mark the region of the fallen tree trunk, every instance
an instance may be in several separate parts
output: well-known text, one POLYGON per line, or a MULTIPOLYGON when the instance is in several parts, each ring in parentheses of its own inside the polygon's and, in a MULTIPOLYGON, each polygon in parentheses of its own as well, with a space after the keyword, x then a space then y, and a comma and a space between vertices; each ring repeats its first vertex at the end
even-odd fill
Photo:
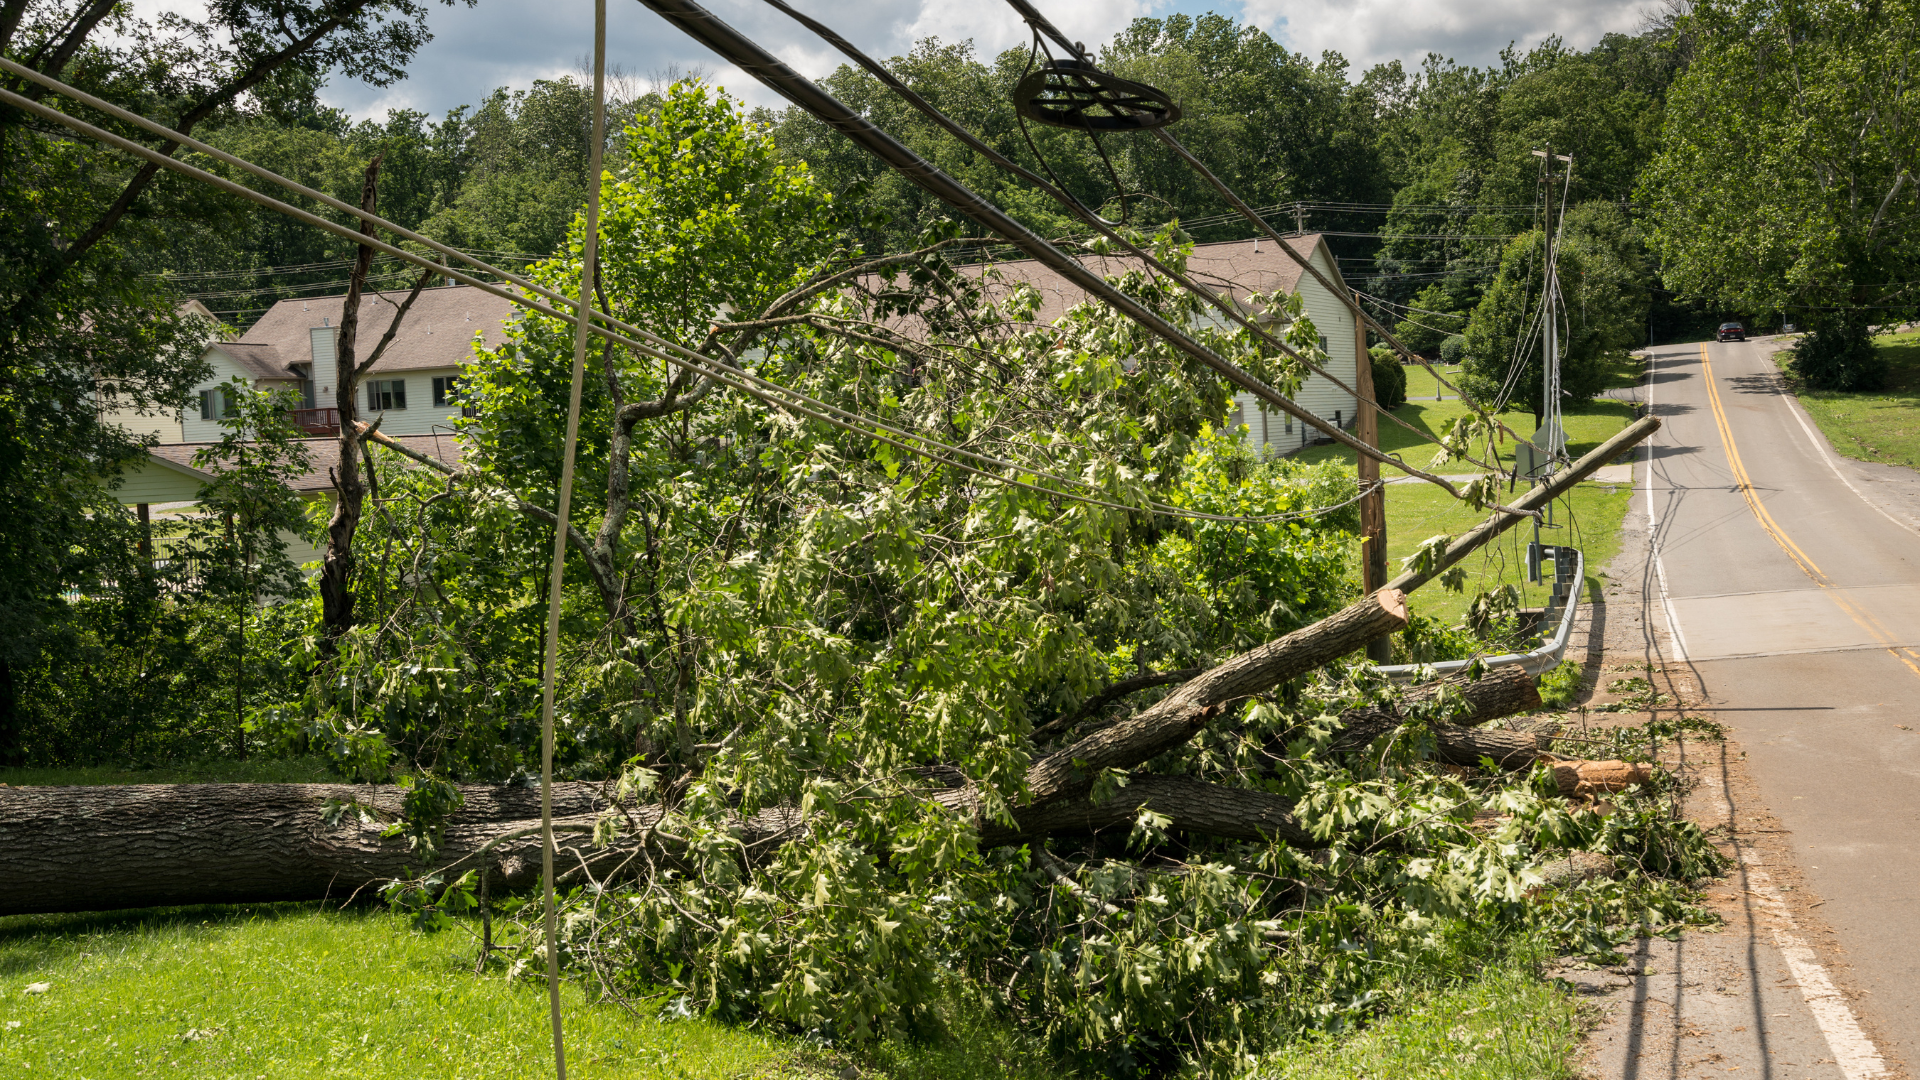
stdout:
POLYGON ((1368 641, 1404 627, 1408 618, 1404 593, 1385 588, 1321 621, 1236 656, 1184 683, 1178 690, 1142 712, 1096 732, 1033 763, 1026 776, 1030 803, 1037 805, 1090 788, 1093 778, 1106 769, 1130 769, 1182 744, 1226 707, 1365 647, 1368 641))
MULTIPOLYGON (((57 787, 0 789, 0 914, 117 909, 144 906, 341 898, 380 882, 442 868, 453 874, 484 865, 490 882, 505 888, 532 882, 539 866, 538 791, 519 787, 465 786, 463 808, 449 818, 431 866, 402 839, 382 836, 384 824, 349 813, 330 827, 321 812, 328 800, 361 804, 386 821, 399 816, 404 792, 399 788, 343 785, 152 785, 91 788, 57 787)), ((1185 742, 1220 709, 1360 648, 1372 638, 1405 624, 1404 597, 1385 589, 1324 621, 1234 658, 1188 682, 1162 702, 1036 763, 1028 777, 1035 792, 1053 792, 1013 811, 1013 824, 981 822, 983 846, 1016 843, 1055 833, 1130 828, 1142 805, 1167 816, 1173 829, 1237 839, 1275 838, 1300 846, 1317 846, 1279 797, 1187 778, 1138 774, 1117 796, 1095 806, 1084 797, 1093 776, 1103 768, 1129 769, 1185 742)), ((608 806, 597 784, 556 785, 556 828, 569 835, 559 873, 613 875, 676 860, 680 841, 657 831, 658 807, 628 811, 625 837, 594 850, 579 837, 608 806)), ((1529 679, 1498 672, 1475 683, 1450 684, 1469 701, 1475 719, 1488 719, 1537 704, 1529 679)), ((795 811, 775 809, 734 824, 744 859, 755 861, 805 829, 795 811)), ((1447 729, 1441 743, 1442 756, 1508 761, 1532 735, 1447 729)), ((1382 709, 1353 710, 1346 719, 1356 738, 1374 725, 1404 723, 1404 717, 1382 709)), ((959 788, 935 797, 956 812, 979 814, 976 793, 959 788)))
MULTIPOLYGON (((365 823, 352 812, 332 829, 323 824, 322 809, 329 800, 359 803, 388 821, 398 816, 405 791, 392 786, 271 784, 200 784, 8 788, 0 797, 0 914, 111 909, 169 904, 248 902, 347 896, 370 881, 403 874, 422 860, 401 838, 382 839, 383 823, 365 823)), ((465 787, 466 806, 447 822, 445 851, 458 855, 539 816, 539 790, 515 787, 465 787)), ((556 817, 590 816, 605 805, 596 784, 559 784, 554 791, 556 817)))
MULTIPOLYGON (((239 903, 346 898, 371 885, 443 868, 452 876, 484 865, 491 885, 513 888, 536 881, 541 863, 538 789, 464 786, 466 805, 445 824, 439 848, 430 864, 401 837, 383 837, 384 821, 398 815, 404 791, 395 787, 277 784, 203 784, 9 788, 0 792, 0 915, 213 903, 239 903), (350 811, 331 827, 322 818, 328 800, 357 802, 378 812, 371 822, 350 811)), ((622 865, 644 866, 646 859, 673 861, 679 848, 674 839, 653 831, 661 816, 658 807, 636 807, 627 814, 626 835, 610 847, 592 850, 584 836, 607 805, 597 784, 555 784, 554 817, 564 848, 557 876, 618 874, 622 865)), ((792 810, 770 810, 737 823, 735 832, 750 860, 794 836, 802 824, 792 810)))
MULTIPOLYGON (((1491 670, 1476 681, 1459 675, 1413 689, 1393 708, 1376 706, 1345 711, 1330 748, 1336 752, 1357 750, 1409 721, 1408 713, 1446 692, 1457 695, 1468 706, 1465 715, 1453 721, 1476 724, 1539 708, 1541 701, 1531 676, 1516 665, 1491 670)), ((1443 730, 1454 732, 1460 729, 1449 726, 1443 730)))
POLYGON ((1114 829, 1131 830, 1143 806, 1171 819, 1168 828, 1230 839, 1249 840, 1280 839, 1298 847, 1325 847, 1300 826, 1292 814, 1292 802, 1279 796, 1251 790, 1229 788, 1188 777, 1136 774, 1113 796, 1097 804, 1084 797, 1061 798, 1041 805, 1015 808, 1013 826, 990 822, 980 829, 981 847, 1007 846, 1061 833, 1095 833, 1114 829))

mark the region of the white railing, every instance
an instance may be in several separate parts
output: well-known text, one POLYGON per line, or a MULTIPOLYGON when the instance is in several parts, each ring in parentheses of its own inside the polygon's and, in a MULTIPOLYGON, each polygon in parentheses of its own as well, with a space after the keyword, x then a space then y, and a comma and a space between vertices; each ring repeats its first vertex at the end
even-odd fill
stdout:
MULTIPOLYGON (((1584 585, 1584 555, 1577 548, 1558 546, 1554 548, 1555 581, 1542 621, 1553 618, 1556 607, 1563 604, 1555 630, 1542 644, 1530 651, 1483 658, 1481 662, 1489 667, 1519 665, 1531 675, 1539 675, 1555 667, 1561 660, 1568 646, 1580 593, 1584 585), (1564 571, 1566 551, 1573 554, 1571 573, 1564 571)), ((1472 663, 1472 659, 1432 663, 1382 666, 1376 669, 1391 680, 1404 681, 1420 677, 1439 677, 1462 671, 1472 663)))

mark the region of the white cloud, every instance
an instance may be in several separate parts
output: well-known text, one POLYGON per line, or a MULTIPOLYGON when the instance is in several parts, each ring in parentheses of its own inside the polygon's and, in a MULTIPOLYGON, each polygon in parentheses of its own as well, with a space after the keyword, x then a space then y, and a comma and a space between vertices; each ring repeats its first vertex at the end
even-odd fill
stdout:
POLYGON ((1546 5, 1535 0, 1447 0, 1437 3, 1408 3, 1403 0, 1246 0, 1246 16, 1292 50, 1316 57, 1324 50, 1338 51, 1354 64, 1355 73, 1377 63, 1398 59, 1414 67, 1430 51, 1467 63, 1484 65, 1496 62, 1501 49, 1516 41, 1523 51, 1556 33, 1571 47, 1585 50, 1607 32, 1633 32, 1642 23, 1645 7, 1615 2, 1578 2, 1546 5))
MULTIPOLYGON (((1414 66, 1429 50, 1472 64, 1490 64, 1511 40, 1526 48, 1557 32, 1573 47, 1586 48, 1608 31, 1631 31, 1640 23, 1642 7, 1605 0, 1575 0, 1551 5, 1532 0, 1437 0, 1419 5, 1393 0, 1036 0, 1036 5, 1069 35, 1098 47, 1138 16, 1216 11, 1248 19, 1290 48, 1316 57, 1324 49, 1341 51, 1358 72, 1375 63, 1398 58, 1414 66)), ((477 7, 433 5, 428 21, 436 38, 417 55, 406 79, 383 89, 336 78, 322 98, 358 118, 380 118, 393 108, 413 108, 437 116, 460 104, 476 104, 496 87, 527 88, 534 80, 578 72, 591 49, 592 9, 584 0, 481 0, 477 7)), ((791 0, 876 57, 896 56, 924 36, 973 41, 983 59, 1028 40, 1028 32, 1012 8, 999 0, 791 0)), ((609 62, 642 77, 654 72, 700 67, 750 104, 780 105, 779 97, 708 51, 634 0, 609 0, 609 62)), ((704 0, 716 14, 807 75, 820 76, 842 63, 840 54, 759 0, 704 0)), ((135 9, 147 14, 164 7, 192 14, 192 0, 136 0, 135 9)))

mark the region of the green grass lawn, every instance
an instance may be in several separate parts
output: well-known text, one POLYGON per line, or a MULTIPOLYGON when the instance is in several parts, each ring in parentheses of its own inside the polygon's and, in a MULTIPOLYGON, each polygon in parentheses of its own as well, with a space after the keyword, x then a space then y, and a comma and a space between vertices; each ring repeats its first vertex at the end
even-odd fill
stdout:
MULTIPOLYGON (((1886 389, 1868 393, 1847 393, 1799 389, 1799 400, 1839 454, 1858 460, 1920 468, 1920 331, 1879 337, 1877 343, 1888 364, 1886 389)), ((1776 356, 1783 364, 1788 354, 1783 351, 1776 356)))
MULTIPOLYGON (((1631 485, 1586 483, 1556 505, 1555 523, 1564 527, 1543 531, 1542 542, 1579 546, 1587 556, 1586 582, 1590 590, 1598 587, 1600 571, 1619 549, 1619 529, 1630 499, 1631 485)), ((1391 484, 1386 489, 1389 566, 1391 572, 1427 538, 1440 534, 1459 535, 1486 519, 1487 513, 1466 508, 1437 487, 1416 482, 1391 484)), ((1463 594, 1451 594, 1432 583, 1413 596, 1415 612, 1434 615, 1451 624, 1461 619, 1473 595, 1510 583, 1521 589, 1525 606, 1543 605, 1546 588, 1525 583, 1525 549, 1532 536, 1531 526, 1522 523, 1467 563, 1468 583, 1463 594)), ((1576 458, 1595 448, 1633 422, 1633 408, 1624 402, 1596 398, 1564 413, 1569 452, 1576 458)), ((1394 415, 1435 438, 1467 410, 1456 398, 1432 401, 1433 380, 1423 369, 1409 368, 1410 398, 1394 415), (1416 374, 1426 388, 1428 400, 1421 401, 1413 393, 1416 374)), ((1428 468, 1435 445, 1400 426, 1383 420, 1379 427, 1381 448, 1402 455, 1412 466, 1428 468)), ((1355 455, 1343 446, 1328 445, 1307 448, 1292 457, 1306 462, 1339 461, 1352 465, 1355 455)), ((1645 371, 1640 362, 1622 362, 1611 372, 1608 387, 1632 385, 1645 371)), ((1508 412, 1502 417, 1517 433, 1532 434, 1531 414, 1508 412)), ((1472 464, 1456 462, 1437 470, 1444 474, 1464 474, 1478 470, 1472 464)), ((1502 466, 1511 467, 1513 446, 1510 441, 1500 449, 1502 466)))
MULTIPOLYGON (((0 1075, 103 1078, 158 1076, 205 1078, 448 1078, 552 1075, 546 994, 541 985, 472 976, 473 942, 464 932, 418 935, 400 918, 382 913, 321 911, 315 904, 174 910, 117 915, 16 917, 0 920, 0 1075), (27 986, 45 983, 46 991, 30 995, 27 986)), ((696 1020, 669 1023, 632 1017, 613 1005, 589 1005, 576 983, 564 988, 571 1076, 621 1078, 772 1076, 795 1057, 795 1046, 766 1036, 696 1020)))
POLYGON ((1256 1074, 1263 1080, 1552 1080, 1575 1075, 1571 1066, 1581 1037, 1576 1002, 1563 988, 1538 976, 1524 963, 1509 962, 1490 969, 1467 984, 1424 996, 1365 1031, 1345 1039, 1300 1043, 1279 1055, 1256 1074))
MULTIPOLYGON (((1553 530, 1542 528, 1542 542, 1580 547, 1586 558, 1584 601, 1597 594, 1602 570, 1620 548, 1619 530, 1631 500, 1632 485, 1580 483, 1571 495, 1555 502, 1553 530)), ((1434 582, 1413 593, 1409 603, 1415 613, 1436 616, 1450 625, 1461 621, 1474 594, 1511 583, 1521 591, 1523 606, 1541 606, 1545 602, 1547 586, 1526 584, 1526 548, 1533 535, 1531 525, 1523 522, 1466 560, 1467 582, 1462 593, 1450 593, 1434 582)), ((1401 559, 1410 555, 1426 539, 1439 534, 1458 535, 1484 521, 1488 513, 1470 509, 1441 490, 1428 484, 1393 484, 1386 488, 1389 573, 1398 573, 1401 559)))
MULTIPOLYGON (((318 903, 165 909, 97 915, 22 916, 0 919, 0 1076, 85 1078, 96 1080, 157 1076, 212 1080, 360 1080, 553 1076, 545 985, 471 973, 477 941, 459 929, 423 936, 399 916, 360 909, 325 911, 318 903)), ((674 1080, 833 1077, 855 1060, 799 1040, 701 1019, 659 1020, 650 1007, 637 1017, 614 1004, 589 1002, 579 982, 562 986, 569 1076, 674 1080)), ((951 1036, 937 1045, 888 1043, 856 1059, 862 1075, 877 1080, 932 1080, 951 1076, 1060 1080, 1069 1073, 1007 1027, 948 1008, 944 1018, 951 1036)))
MULTIPOLYGON (((1452 391, 1440 386, 1428 369, 1419 365, 1404 365, 1407 381, 1407 395, 1410 402, 1423 400, 1430 403, 1442 399, 1452 399, 1457 396, 1452 391)), ((1451 383, 1458 385, 1459 367, 1434 364, 1435 368, 1451 383)))
MULTIPOLYGON (((1428 470, 1437 447, 1435 440, 1469 410, 1454 397, 1433 402, 1430 392, 1426 401, 1411 396, 1393 415, 1415 430, 1382 418, 1378 426, 1381 449, 1399 455, 1411 466, 1428 470)), ((1595 399, 1570 408, 1563 414, 1569 453, 1576 458, 1593 449, 1633 422, 1632 406, 1612 399, 1595 399)), ((1352 465, 1356 454, 1344 446, 1330 444, 1305 448, 1291 457, 1306 462, 1339 461, 1352 465)), ((1530 436, 1536 427, 1530 413, 1510 411, 1499 417, 1520 436, 1530 436)), ((1478 466, 1457 460, 1437 470, 1444 474, 1464 474, 1480 471, 1478 466)), ((1500 448, 1501 467, 1512 467, 1514 442, 1507 439, 1500 448)), ((1382 472, 1391 475, 1396 471, 1386 466, 1382 472)))

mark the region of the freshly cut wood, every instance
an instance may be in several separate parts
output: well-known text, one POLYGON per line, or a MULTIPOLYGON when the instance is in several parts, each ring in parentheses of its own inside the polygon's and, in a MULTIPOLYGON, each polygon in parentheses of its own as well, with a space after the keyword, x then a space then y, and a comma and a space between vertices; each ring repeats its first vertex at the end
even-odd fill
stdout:
POLYGON ((1611 858, 1603 854, 1591 852, 1576 852, 1567 857, 1549 862, 1539 867, 1543 882, 1542 888, 1565 886, 1602 878, 1612 878, 1618 872, 1611 858))
POLYGON ((1653 775, 1653 766, 1649 763, 1630 763, 1618 760, 1594 761, 1559 761, 1552 766, 1561 795, 1570 798, 1581 798, 1622 791, 1634 786, 1649 782, 1653 775))
POLYGON ((1194 678, 1148 709, 1088 736, 1034 763, 1026 773, 1030 803, 1037 805, 1089 788, 1094 777, 1105 769, 1130 769, 1182 744, 1229 705, 1361 649, 1373 638, 1402 628, 1407 620, 1405 595, 1388 588, 1368 596, 1328 618, 1236 656, 1194 678))

